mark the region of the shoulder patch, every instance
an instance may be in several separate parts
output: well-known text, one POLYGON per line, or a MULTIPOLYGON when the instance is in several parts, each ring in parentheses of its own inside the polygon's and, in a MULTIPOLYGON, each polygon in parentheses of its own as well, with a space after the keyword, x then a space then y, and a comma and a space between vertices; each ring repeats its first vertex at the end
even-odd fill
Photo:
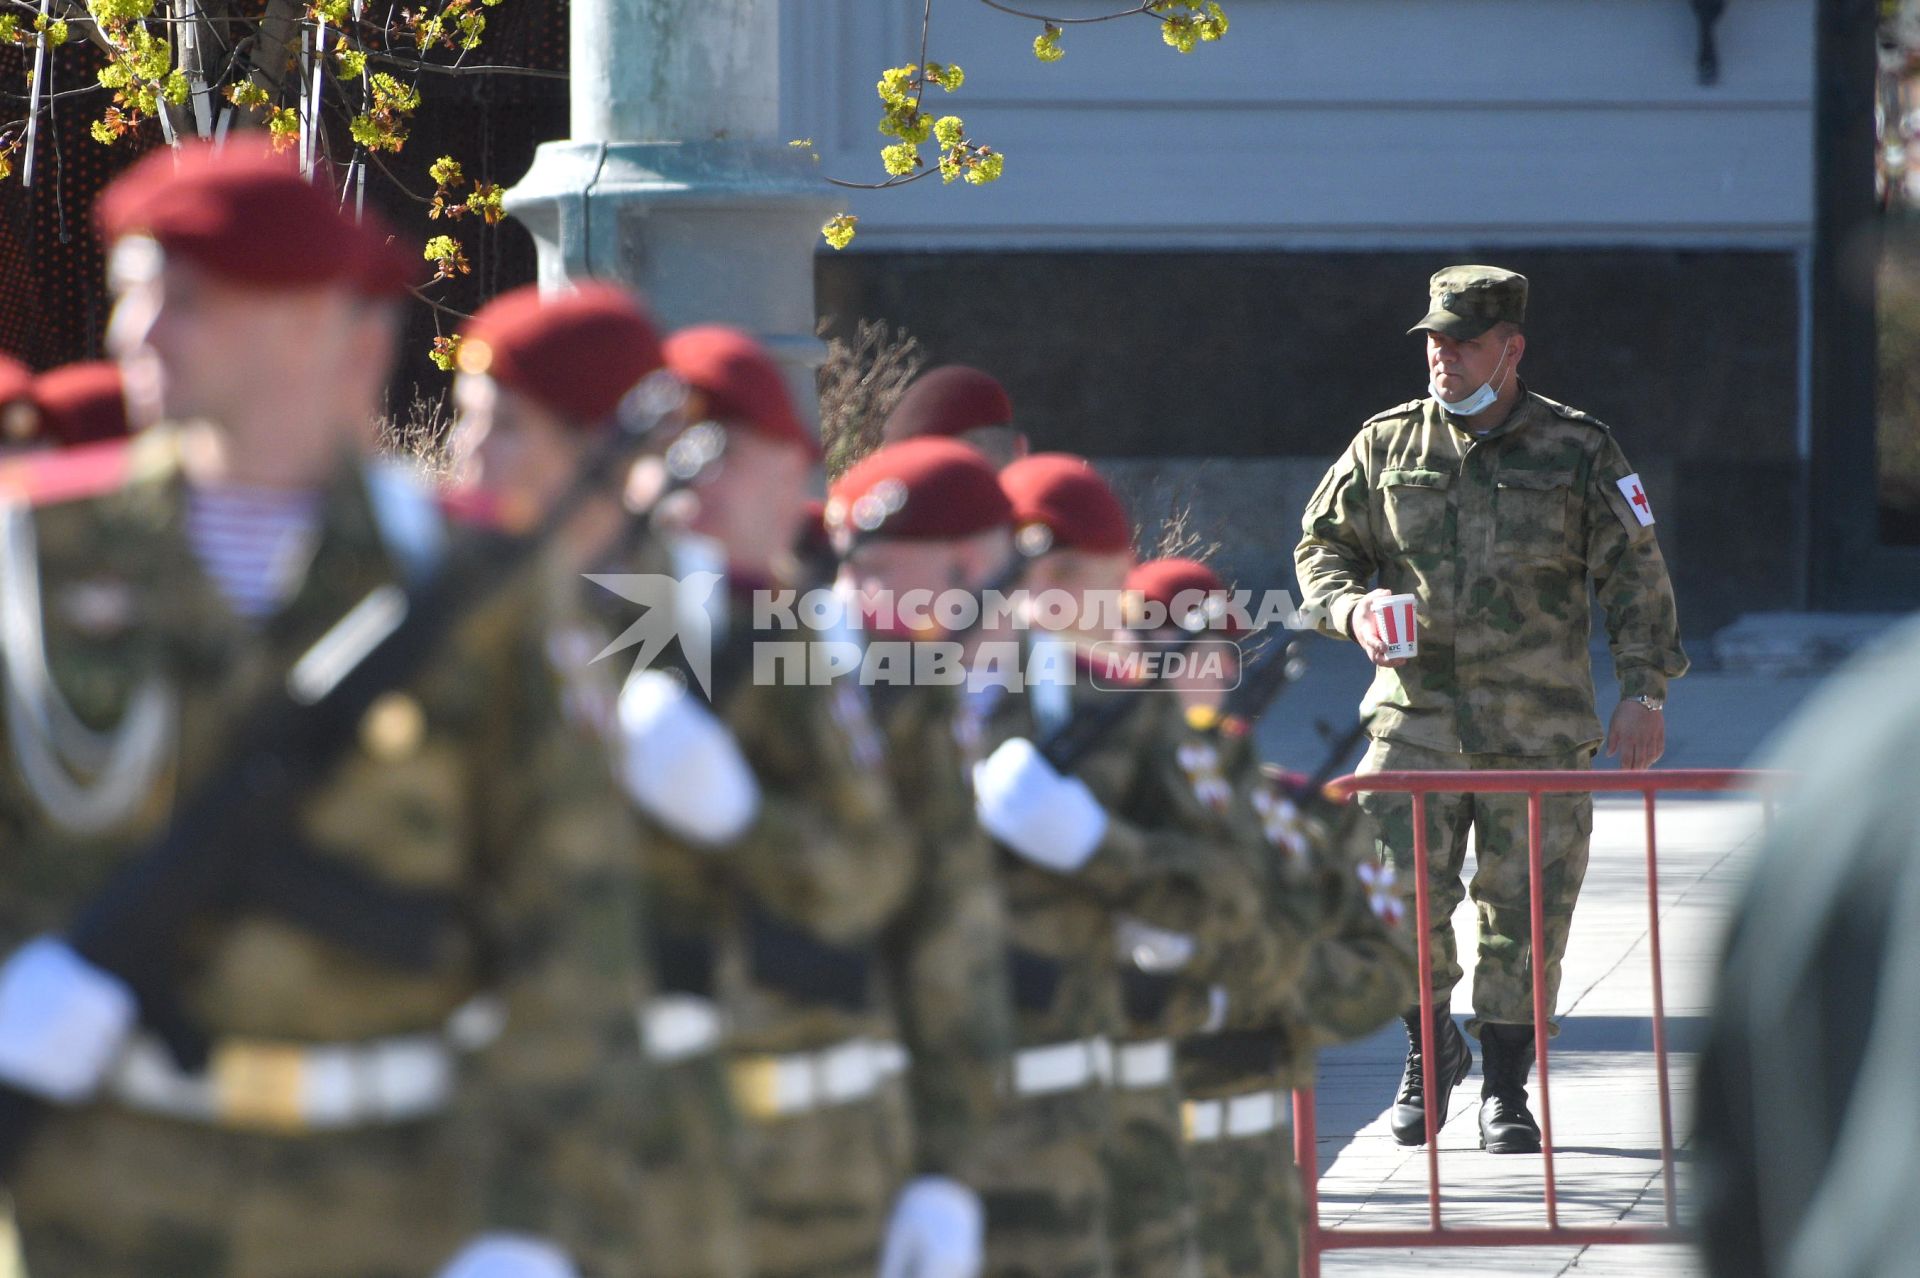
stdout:
POLYGON ((1565 420, 1582 423, 1610 433, 1610 428, 1598 419, 1585 412, 1537 394, 1535 396, 1540 402, 1557 416, 1565 420))
POLYGON ((1417 415, 1426 401, 1417 399, 1396 406, 1368 418, 1363 425, 1370 425, 1405 416, 1417 415))
POLYGON ((129 479, 131 450, 125 440, 117 440, 70 449, 31 453, 0 463, 0 500, 40 507, 103 495, 121 487, 129 479))

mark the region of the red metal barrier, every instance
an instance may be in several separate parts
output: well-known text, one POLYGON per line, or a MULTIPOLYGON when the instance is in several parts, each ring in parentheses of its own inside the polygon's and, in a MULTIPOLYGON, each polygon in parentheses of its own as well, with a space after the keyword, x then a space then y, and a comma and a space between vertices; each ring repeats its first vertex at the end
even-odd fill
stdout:
MULTIPOLYGON (((1657 771, 1506 771, 1384 772, 1343 777, 1329 784, 1328 793, 1343 798, 1362 792, 1409 793, 1413 802, 1415 903, 1421 1007, 1433 1006, 1426 808, 1429 794, 1524 794, 1527 798, 1530 944, 1546 1220, 1544 1229, 1448 1227, 1442 1223, 1435 1088, 1425 1088, 1429 1219, 1428 1229, 1323 1228, 1319 1223, 1317 1135, 1312 1088, 1294 1093, 1296 1160, 1304 1182, 1301 1278, 1319 1278, 1321 1252, 1350 1249, 1675 1243, 1684 1239, 1676 1214, 1674 1152, 1661 954, 1655 812, 1658 792, 1720 792, 1758 789, 1784 779, 1779 773, 1717 769, 1657 771), (1549 1070, 1547 993, 1544 967, 1531 959, 1546 952, 1541 829, 1545 793, 1636 792, 1644 797, 1654 1040, 1660 1107, 1665 1226, 1570 1228, 1559 1223, 1549 1070)), ((1437 1061, 1433 1017, 1422 1017, 1424 1060, 1437 1061)))

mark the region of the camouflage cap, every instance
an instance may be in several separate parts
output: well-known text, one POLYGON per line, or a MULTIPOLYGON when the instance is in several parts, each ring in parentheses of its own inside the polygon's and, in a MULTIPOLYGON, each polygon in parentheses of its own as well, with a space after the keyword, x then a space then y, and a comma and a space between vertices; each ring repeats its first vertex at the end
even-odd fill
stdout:
POLYGON ((1433 331, 1462 341, 1478 337, 1500 321, 1524 326, 1529 282, 1524 276, 1494 266, 1462 265, 1444 268, 1430 278, 1430 312, 1408 332, 1433 331))

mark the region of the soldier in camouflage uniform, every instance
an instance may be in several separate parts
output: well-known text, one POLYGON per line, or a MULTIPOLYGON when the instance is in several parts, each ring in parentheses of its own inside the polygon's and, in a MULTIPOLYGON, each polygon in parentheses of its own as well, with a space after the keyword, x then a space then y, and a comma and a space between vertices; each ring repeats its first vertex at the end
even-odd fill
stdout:
MULTIPOLYGON (((1587 655, 1590 580, 1604 609, 1622 696, 1606 739, 1627 768, 1649 767, 1661 754, 1666 681, 1685 673, 1673 597, 1644 488, 1608 428, 1590 416, 1527 391, 1519 379, 1527 289, 1524 277, 1489 266, 1442 269, 1431 281, 1431 311, 1412 331, 1426 333, 1431 395, 1371 418, 1323 479, 1308 504, 1295 561, 1305 603, 1328 634, 1359 641, 1380 669, 1362 705, 1374 742, 1360 770, 1585 769, 1601 740, 1587 655), (1418 656, 1388 659, 1374 603, 1396 592, 1417 596, 1418 656)), ((1478 869, 1471 891, 1479 910, 1480 947, 1468 1030, 1480 1037, 1486 1054, 1481 1121, 1483 1146, 1496 1153, 1537 1150, 1538 1130, 1524 1100, 1533 1047, 1525 803, 1520 796, 1437 796, 1428 804, 1438 1064, 1430 1071, 1443 1120, 1447 1095, 1471 1066, 1470 1052, 1446 1009, 1460 975, 1451 926, 1469 827, 1477 831, 1478 869)), ((1573 906, 1586 868, 1592 799, 1582 794, 1546 796, 1543 837, 1547 996, 1551 1015, 1573 906)), ((1402 1144, 1423 1143, 1426 1064, 1420 1059, 1420 1008, 1406 1013, 1412 1047, 1391 1126, 1402 1144)), ((1383 793, 1362 799, 1398 865, 1411 865, 1411 800, 1383 793)))
POLYGON ((305 654, 363 601, 436 572, 448 532, 411 476, 364 455, 391 354, 406 260, 292 170, 235 144, 223 153, 156 154, 102 197, 120 295, 111 336, 118 352, 158 362, 171 421, 138 440, 36 459, 14 479, 21 502, 0 504, 7 724, 0 741, 0 844, 8 857, 3 907, 9 955, 0 973, 0 1079, 54 1107, 8 1178, 29 1270, 40 1278, 357 1278, 479 1273, 530 1278, 637 1272, 634 1160, 649 1083, 632 1009, 647 987, 635 947, 633 832, 598 741, 561 721, 532 591, 512 586, 458 623, 419 671, 372 703, 345 753, 300 791, 292 846, 265 845, 180 941, 164 987, 179 1015, 142 1023, 153 1008, 55 936, 231 755, 239 722, 264 688, 315 678, 305 654), (207 1064, 182 1045, 204 1034, 207 1064))
MULTIPOLYGON (((999 1144, 1013 1034, 1007 967, 1007 928, 992 847, 975 820, 967 773, 980 756, 979 706, 958 683, 889 681, 870 687, 884 747, 885 767, 916 861, 916 877, 907 905, 889 925, 883 943, 888 994, 913 1060, 908 1076, 914 1135, 912 1181, 895 1212, 881 1261, 882 1278, 979 1273, 997 1178, 1012 1151, 999 1144)), ((824 516, 844 557, 837 589, 849 608, 859 611, 867 655, 912 652, 914 640, 964 647, 978 637, 909 628, 886 608, 869 615, 860 601, 919 589, 979 591, 1003 576, 1012 554, 1004 501, 990 469, 976 451, 948 440, 920 440, 884 447, 850 469, 833 487, 824 516)))
POLYGON ((1389 875, 1382 878, 1370 840, 1356 838, 1351 812, 1301 792, 1302 777, 1262 773, 1253 752, 1252 721, 1224 711, 1222 690, 1237 683, 1236 640, 1245 637, 1225 604, 1225 584, 1203 563, 1174 559, 1145 563, 1128 575, 1127 619, 1131 625, 1158 623, 1143 605, 1158 602, 1171 625, 1153 633, 1164 642, 1197 630, 1214 637, 1195 647, 1227 656, 1220 673, 1203 672, 1175 683, 1186 710, 1187 734, 1176 754, 1206 812, 1255 877, 1278 924, 1313 937, 1302 977, 1279 983, 1229 950, 1210 974, 1226 997, 1218 1024, 1179 1041, 1177 1059, 1187 1160, 1196 1202, 1201 1273, 1208 1278, 1240 1278, 1293 1273, 1298 1269, 1301 1187, 1290 1140, 1290 1090, 1312 1085, 1316 1047, 1360 1037, 1393 1018, 1413 990, 1412 946, 1389 875))
POLYGON ((1186 1273, 1193 1257, 1193 1201, 1182 1149, 1172 1038, 1206 1024, 1216 1010, 1209 973, 1228 956, 1274 983, 1289 981, 1305 955, 1302 935, 1259 910, 1255 881, 1198 810, 1194 780, 1178 759, 1180 704, 1171 694, 1095 684, 1091 676, 1132 557, 1130 523, 1121 504, 1084 460, 1055 454, 1026 458, 1002 472, 1035 599, 1057 589, 1077 607, 1068 630, 1030 636, 1024 687, 999 696, 985 720, 992 754, 975 775, 981 821, 1003 844, 1001 875, 1011 915, 1019 1051, 1007 1139, 1022 1155, 988 1203, 996 1274, 1098 1273, 1103 1262, 1116 1275, 1186 1273), (1101 715, 1117 697, 1120 711, 1063 776, 1035 749, 1081 715, 1101 715), (1118 955, 1145 948, 1157 955, 1150 974, 1122 968, 1118 955), (1188 982, 1154 979, 1191 967, 1188 982))
MULTIPOLYGON (((460 349, 454 396, 460 411, 452 447, 456 499, 509 526, 527 526, 546 518, 590 449, 601 446, 622 398, 665 363, 660 340, 639 298, 608 282, 584 281, 546 298, 532 285, 496 297, 474 316, 460 349)), ((736 1166, 738 1136, 711 1003, 663 989, 643 1009, 653 1055, 655 1095, 642 1136, 639 1215, 645 1271, 654 1278, 737 1278, 748 1271, 746 1214, 736 1166)), ((621 507, 617 483, 577 511, 554 546, 554 611, 567 619, 550 646, 569 673, 568 704, 579 716, 613 737, 622 664, 597 660, 614 635, 593 605, 615 597, 580 582, 581 570, 607 567, 614 556, 659 559, 659 546, 621 507)), ((655 837, 648 840, 644 864, 657 868, 689 855, 683 845, 655 837)))

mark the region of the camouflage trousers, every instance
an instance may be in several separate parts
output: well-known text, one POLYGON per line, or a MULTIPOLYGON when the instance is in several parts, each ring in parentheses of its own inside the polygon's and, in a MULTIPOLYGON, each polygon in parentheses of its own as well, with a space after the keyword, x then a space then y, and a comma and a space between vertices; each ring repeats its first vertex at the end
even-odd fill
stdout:
POLYGON ((735 1162, 738 1134, 724 1070, 716 1053, 658 1065, 653 1074, 659 1095, 648 1116, 640 1153, 639 1236, 649 1278, 745 1278, 750 1267, 744 1197, 735 1162))
MULTIPOLYGON (((1470 891, 1476 906, 1479 936, 1469 1031, 1477 1037, 1482 1023, 1532 1024, 1533 1016, 1526 796, 1433 794, 1426 800, 1434 1003, 1445 1003, 1462 977, 1451 918, 1464 896, 1462 875, 1469 831, 1474 834, 1477 866, 1470 891)), ((1587 868, 1592 821, 1591 794, 1545 795, 1542 814, 1543 891, 1547 1004, 1550 1019, 1555 1008, 1573 909, 1587 868)), ((1473 755, 1444 752, 1393 740, 1376 739, 1358 769, 1360 774, 1404 770, 1584 770, 1592 765, 1593 745, 1552 756, 1473 755)), ((1403 874, 1411 873, 1414 857, 1411 796, 1363 792, 1358 802, 1376 823, 1380 849, 1403 874)), ((1412 885, 1405 887, 1411 915, 1412 885)))
POLYGON ((990 1278, 1110 1278, 1112 1271, 1109 1236, 1109 1179, 1103 1156, 1111 1135, 1112 1093, 1097 1084, 1062 1093, 1017 1098, 1004 1106, 992 1136, 992 1150, 980 1181, 987 1224, 986 1275, 990 1278))
POLYGON ((464 1181, 463 1148, 449 1124, 435 1121, 328 1134, 285 1136, 241 1132, 99 1105, 54 1116, 37 1135, 11 1185, 26 1268, 33 1278, 416 1278, 437 1272, 470 1237, 457 1204, 464 1181))
POLYGON ((1113 1093, 1114 1131, 1106 1156, 1111 1198, 1113 1272, 1116 1278, 1181 1278, 1192 1273, 1195 1228, 1194 1201, 1182 1137, 1180 1093, 1170 1081, 1163 1085, 1135 1088, 1117 1087, 1113 1093))
MULTIPOLYGON (((1303 1195, 1291 1148, 1291 1128, 1283 1123, 1269 1131, 1236 1137, 1224 1132, 1210 1139, 1189 1139, 1186 1154, 1197 1205, 1199 1270, 1202 1278, 1293 1278, 1299 1272, 1299 1245, 1303 1195)), ((1290 1105, 1290 1097, 1282 1091, 1275 1099, 1278 1105, 1290 1105)), ((1228 1105, 1234 1097, 1220 1097, 1228 1105)))
POLYGON ((904 1086, 895 1078, 875 1097, 778 1118, 741 1120, 740 1161, 748 1220, 752 1271, 756 1278, 869 1278, 878 1265, 879 1252, 893 1200, 903 1180, 907 1159, 904 1086))

